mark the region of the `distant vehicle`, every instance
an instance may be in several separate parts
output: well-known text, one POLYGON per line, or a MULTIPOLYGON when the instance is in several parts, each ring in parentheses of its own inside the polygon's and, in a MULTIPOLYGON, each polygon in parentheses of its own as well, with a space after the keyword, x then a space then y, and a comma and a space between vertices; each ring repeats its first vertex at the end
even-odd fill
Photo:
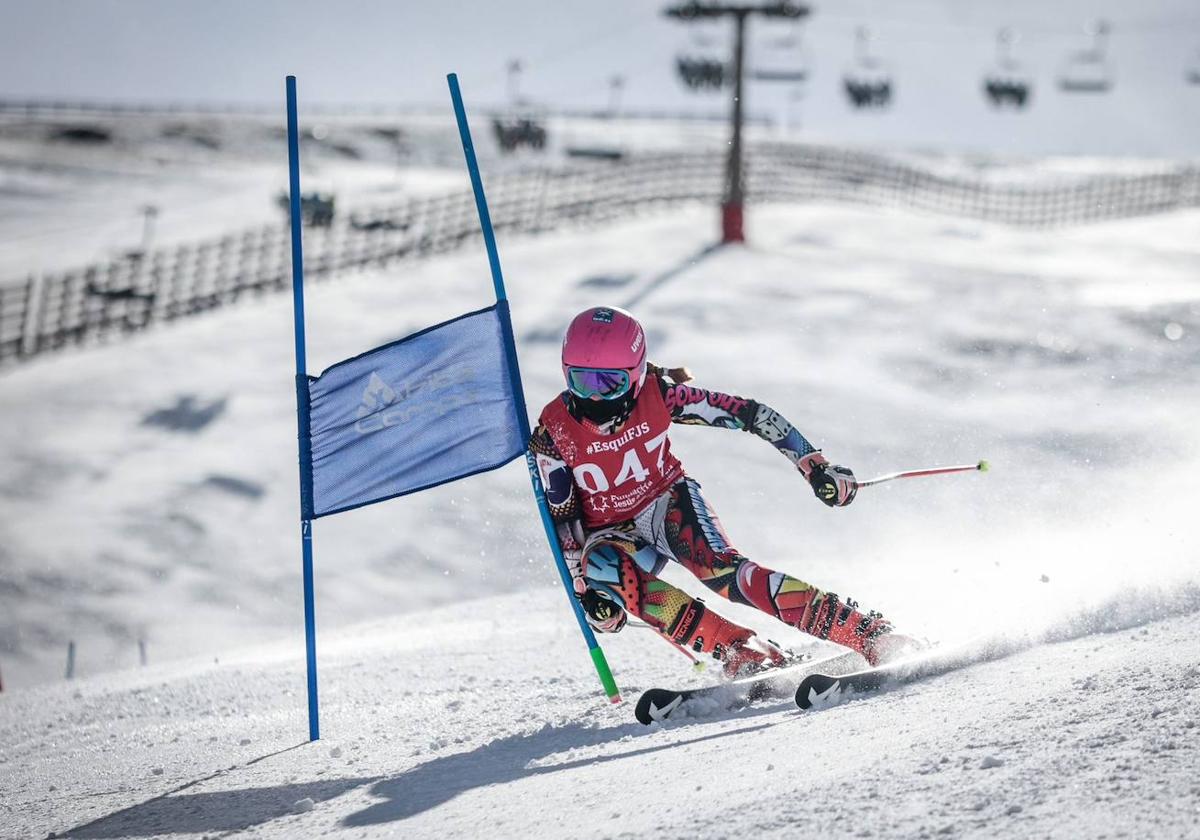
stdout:
POLYGON ((539 152, 545 148, 548 137, 547 129, 541 120, 532 116, 515 116, 513 117, 494 117, 492 121, 493 132, 502 151, 512 153, 523 146, 539 152))
POLYGON ((523 147, 536 151, 541 151, 546 147, 548 135, 544 119, 530 102, 520 94, 520 78, 525 69, 525 63, 518 58, 508 61, 507 70, 509 105, 509 114, 492 117, 492 129, 501 152, 512 153, 523 147))
MULTIPOLYGON (((326 194, 318 192, 302 193, 300 199, 301 221, 304 226, 313 227, 330 227, 334 220, 336 208, 336 197, 332 194, 326 194)), ((290 212, 290 201, 288 193, 282 191, 277 195, 276 203, 286 214, 290 212)))
POLYGON ((623 149, 606 146, 580 146, 572 145, 566 147, 565 152, 568 157, 573 158, 600 161, 610 161, 614 162, 623 160, 626 154, 623 149))

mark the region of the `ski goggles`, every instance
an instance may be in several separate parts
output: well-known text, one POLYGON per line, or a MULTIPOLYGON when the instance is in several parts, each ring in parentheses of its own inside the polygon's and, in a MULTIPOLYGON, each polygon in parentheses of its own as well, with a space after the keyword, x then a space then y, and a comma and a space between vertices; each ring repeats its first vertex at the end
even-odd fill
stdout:
POLYGON ((576 396, 585 399, 597 396, 605 400, 616 400, 630 391, 631 383, 628 371, 621 369, 600 369, 576 367, 568 367, 567 372, 567 381, 569 389, 576 396))

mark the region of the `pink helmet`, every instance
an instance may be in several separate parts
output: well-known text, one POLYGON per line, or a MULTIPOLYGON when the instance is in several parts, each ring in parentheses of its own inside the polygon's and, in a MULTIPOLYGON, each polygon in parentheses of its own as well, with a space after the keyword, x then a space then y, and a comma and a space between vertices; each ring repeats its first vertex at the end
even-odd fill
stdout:
POLYGON ((585 398, 596 396, 606 399, 616 399, 628 393, 637 395, 645 379, 647 353, 645 335, 641 324, 627 311, 614 307, 593 307, 582 312, 573 319, 565 334, 562 349, 562 365, 569 389, 578 396, 585 398), (624 372, 623 377, 613 373, 624 372))

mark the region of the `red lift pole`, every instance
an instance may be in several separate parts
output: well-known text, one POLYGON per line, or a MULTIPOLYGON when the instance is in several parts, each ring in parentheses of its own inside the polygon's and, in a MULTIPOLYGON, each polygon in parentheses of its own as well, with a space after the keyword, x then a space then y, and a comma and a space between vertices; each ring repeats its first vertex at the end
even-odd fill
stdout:
POLYGON ((771 18, 799 19, 809 14, 811 8, 788 0, 750 5, 716 3, 693 1, 666 8, 664 15, 689 23, 704 19, 733 17, 735 25, 734 50, 732 65, 733 75, 732 126, 721 207, 722 243, 744 242, 744 205, 745 193, 743 179, 743 94, 746 20, 751 14, 771 18))

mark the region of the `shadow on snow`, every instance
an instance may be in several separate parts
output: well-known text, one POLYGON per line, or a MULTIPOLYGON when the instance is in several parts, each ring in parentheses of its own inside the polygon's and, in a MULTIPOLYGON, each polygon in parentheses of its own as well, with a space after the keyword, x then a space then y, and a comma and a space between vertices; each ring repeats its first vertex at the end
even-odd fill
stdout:
POLYGON ((188 794, 171 793, 117 812, 64 833, 62 837, 99 838, 140 837, 180 833, 199 834, 239 831, 258 826, 293 812, 295 803, 306 798, 318 803, 332 799, 354 789, 377 781, 378 777, 338 779, 258 788, 247 788, 188 794))
POLYGON ((184 794, 186 790, 305 746, 306 742, 287 747, 191 781, 145 802, 126 808, 66 831, 57 836, 91 838, 139 837, 175 833, 199 833, 236 831, 260 825, 293 812, 296 802, 306 798, 318 802, 327 801, 355 788, 377 781, 379 777, 340 779, 266 787, 184 794))
POLYGON ((473 789, 639 756, 729 736, 739 736, 771 727, 777 723, 761 723, 684 740, 677 740, 622 752, 539 766, 529 766, 536 760, 571 749, 608 744, 615 748, 623 735, 647 731, 637 723, 598 729, 577 722, 559 728, 546 728, 534 733, 510 736, 484 745, 474 750, 436 758, 394 777, 376 782, 369 792, 385 800, 346 817, 341 824, 347 827, 361 827, 408 819, 445 803, 473 789))

